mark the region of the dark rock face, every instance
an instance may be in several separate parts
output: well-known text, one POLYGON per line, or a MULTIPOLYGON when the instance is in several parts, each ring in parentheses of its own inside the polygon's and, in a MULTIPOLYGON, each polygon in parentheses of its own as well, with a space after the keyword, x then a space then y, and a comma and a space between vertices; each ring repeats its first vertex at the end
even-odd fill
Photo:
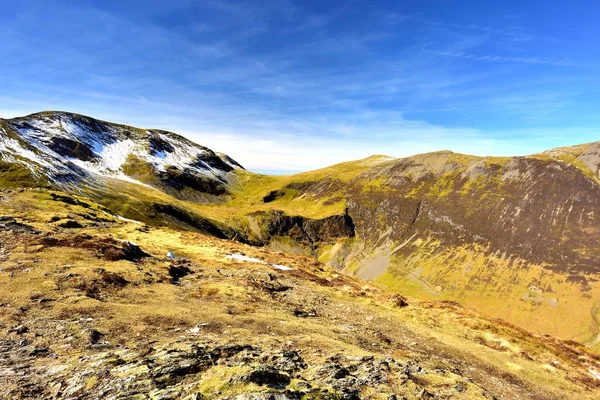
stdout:
POLYGON ((242 380, 260 385, 263 385, 278 389, 282 389, 289 385, 291 378, 290 376, 284 373, 279 372, 276 368, 268 366, 263 366, 265 367, 260 367, 253 370, 247 375, 241 378, 242 380))
POLYGON ((433 235, 447 245, 479 243, 491 246, 491 252, 500 251, 515 255, 533 263, 548 263, 550 268, 566 269, 575 272, 600 272, 600 253, 595 251, 582 252, 576 249, 598 249, 600 228, 595 219, 600 212, 600 186, 575 167, 564 163, 526 158, 515 158, 502 166, 493 164, 481 170, 475 180, 463 170, 450 171, 441 176, 425 171, 419 180, 398 179, 395 175, 403 173, 409 166, 401 164, 375 174, 391 174, 385 190, 364 192, 361 188, 363 176, 355 181, 349 195, 348 206, 360 236, 374 243, 382 232, 391 227, 391 238, 401 242, 416 233, 422 236, 433 235))
POLYGON ((83 228, 83 225, 82 225, 78 222, 74 220, 67 220, 58 224, 59 227, 69 229, 74 229, 83 228))
POLYGON ((92 344, 96 344, 105 336, 102 333, 94 329, 93 329, 89 331, 89 336, 88 334, 89 340, 89 342, 92 344))
POLYGON ((350 238, 355 236, 355 228, 352 219, 347 213, 343 215, 336 215, 320 219, 312 219, 300 216, 289 216, 280 211, 271 211, 266 213, 260 212, 253 214, 254 217, 259 217, 263 221, 263 225, 269 237, 274 236, 280 236, 289 237, 298 243, 311 248, 316 248, 319 244, 334 241, 341 238, 350 238))
MULTIPOLYGON (((233 171, 234 168, 225 162, 216 154, 214 152, 207 149, 204 153, 199 156, 196 162, 197 165, 207 165, 212 168, 215 169, 227 172, 233 171)), ((238 166, 240 164, 234 163, 238 166)))
POLYGON ((281 190, 275 190, 270 192, 263 198, 263 202, 268 203, 272 202, 284 196, 285 194, 285 192, 281 190))
POLYGON ((29 225, 17 222, 15 218, 8 216, 0 216, 0 232, 26 233, 34 234, 39 232, 35 228, 29 225))
POLYGON ((179 283, 180 279, 192 273, 192 271, 189 267, 189 261, 184 259, 180 260, 177 260, 171 264, 168 268, 168 273, 171 278, 171 283, 175 284, 179 283))
POLYGON ((84 161, 94 161, 96 158, 89 146, 84 143, 66 138, 62 137, 53 137, 51 140, 50 148, 54 151, 63 156, 71 158, 75 158, 84 161))
POLYGON ((165 133, 160 131, 149 131, 149 138, 150 150, 152 155, 157 155, 161 153, 171 153, 175 151, 175 148, 169 142, 165 140, 161 137, 161 133, 165 133))
POLYGON ((240 169, 245 170, 245 168, 240 164, 236 161, 230 157, 224 154, 218 154, 218 155, 222 160, 231 165, 233 165, 240 169))
MULTIPOLYGON (((190 169, 182 169, 172 166, 168 166, 165 172, 158 173, 158 177, 162 184, 169 188, 181 191, 187 188, 197 191, 201 193, 206 193, 217 196, 222 195, 227 193, 227 189, 226 182, 222 181, 215 181, 199 174, 190 169)), ((174 196, 178 198, 183 196, 174 196)))

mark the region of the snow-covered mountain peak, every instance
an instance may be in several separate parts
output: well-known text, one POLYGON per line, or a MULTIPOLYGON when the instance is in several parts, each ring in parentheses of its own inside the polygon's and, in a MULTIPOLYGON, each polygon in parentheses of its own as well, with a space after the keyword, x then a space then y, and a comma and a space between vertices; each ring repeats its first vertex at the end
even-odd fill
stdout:
POLYGON ((5 162, 19 163, 26 166, 34 175, 43 176, 56 183, 107 177, 145 184, 173 191, 180 191, 188 188, 219 195, 236 178, 231 172, 242 167, 227 156, 217 154, 205 147, 196 144, 174 133, 158 130, 147 130, 97 120, 89 117, 63 112, 44 112, 10 120, 0 120, 0 159, 5 162))

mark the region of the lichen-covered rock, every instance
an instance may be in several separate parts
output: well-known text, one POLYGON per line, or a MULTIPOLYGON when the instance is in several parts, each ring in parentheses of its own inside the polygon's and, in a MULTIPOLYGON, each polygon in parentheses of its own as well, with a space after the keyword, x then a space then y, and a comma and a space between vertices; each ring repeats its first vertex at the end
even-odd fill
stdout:
POLYGON ((291 381, 290 375, 281 372, 272 366, 262 366, 252 370, 250 373, 240 378, 243 381, 254 383, 261 386, 269 386, 269 387, 282 389, 288 386, 291 381))

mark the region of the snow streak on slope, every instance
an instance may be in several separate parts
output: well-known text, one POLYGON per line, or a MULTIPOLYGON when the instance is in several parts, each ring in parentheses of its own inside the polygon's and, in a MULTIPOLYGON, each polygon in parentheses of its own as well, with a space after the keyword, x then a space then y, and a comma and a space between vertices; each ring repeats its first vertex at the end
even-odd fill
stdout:
POLYGON ((53 168, 52 164, 51 164, 42 158, 32 151, 23 147, 19 142, 13 139, 7 138, 0 136, 0 153, 7 159, 4 161, 18 162, 19 158, 23 158, 41 166, 48 168, 53 168))

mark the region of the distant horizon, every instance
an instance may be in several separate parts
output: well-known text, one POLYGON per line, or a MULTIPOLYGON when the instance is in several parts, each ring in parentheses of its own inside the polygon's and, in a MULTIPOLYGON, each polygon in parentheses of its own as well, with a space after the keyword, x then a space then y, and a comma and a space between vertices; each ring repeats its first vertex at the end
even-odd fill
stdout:
POLYGON ((45 109, 63 109, 105 120, 174 131, 212 149, 225 152, 252 170, 298 171, 314 169, 375 154, 390 154, 398 158, 445 148, 459 153, 495 156, 524 155, 577 143, 591 142, 600 139, 600 80, 597 17, 600 5, 590 0, 581 0, 574 3, 531 1, 484 2, 465 0, 444 8, 435 0, 397 2, 390 0, 340 2, 323 0, 174 0, 170 2, 98 0, 31 0, 4 4, 0 20, 0 86, 0 115, 23 115, 45 109))
POLYGON ((138 126, 127 122, 119 121, 103 118, 98 118, 92 115, 65 110, 41 110, 18 115, 0 115, 0 119, 8 119, 21 118, 37 114, 46 113, 60 113, 75 114, 111 123, 133 127, 134 128, 152 130, 163 130, 180 135, 202 146, 207 147, 214 152, 226 154, 242 165, 247 170, 258 174, 269 175, 292 175, 332 166, 340 163, 357 161, 376 156, 387 157, 398 159, 433 153, 445 152, 449 151, 458 154, 469 156, 482 158, 491 157, 517 157, 528 156, 540 153, 562 147, 571 147, 583 145, 599 141, 575 143, 571 143, 564 146, 545 148, 535 152, 523 154, 512 154, 496 155, 467 153, 445 148, 436 149, 425 152, 416 152, 405 155, 399 156, 392 154, 370 154, 360 158, 344 159, 340 161, 320 166, 310 169, 299 169, 295 170, 260 168, 254 168, 248 167, 225 149, 221 149, 213 148, 186 135, 169 128, 160 128, 148 126, 138 126))

